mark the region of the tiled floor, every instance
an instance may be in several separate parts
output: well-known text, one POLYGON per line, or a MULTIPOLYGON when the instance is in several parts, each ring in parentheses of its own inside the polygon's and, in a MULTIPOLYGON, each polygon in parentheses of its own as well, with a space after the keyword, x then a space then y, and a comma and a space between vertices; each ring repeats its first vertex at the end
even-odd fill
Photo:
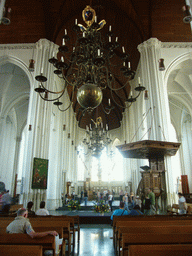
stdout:
POLYGON ((113 233, 112 228, 111 226, 106 224, 91 225, 85 224, 87 225, 81 225, 80 234, 80 245, 75 248, 74 256, 103 256, 113 256, 115 255, 113 245, 113 239, 111 239, 113 233))

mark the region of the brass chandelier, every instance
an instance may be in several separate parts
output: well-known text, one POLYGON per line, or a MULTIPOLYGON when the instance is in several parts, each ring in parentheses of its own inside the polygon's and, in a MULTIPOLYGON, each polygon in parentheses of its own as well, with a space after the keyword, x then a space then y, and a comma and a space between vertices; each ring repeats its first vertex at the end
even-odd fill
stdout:
MULTIPOLYGON (((55 67, 54 74, 64 80, 62 91, 52 91, 46 88, 45 84, 47 79, 42 73, 34 78, 39 82, 39 87, 35 89, 43 100, 48 101, 53 101, 56 106, 62 111, 66 111, 72 104, 76 98, 81 107, 83 113, 92 111, 101 104, 103 111, 108 115, 114 107, 115 104, 120 107, 125 108, 125 105, 121 104, 115 99, 114 95, 118 95, 118 98, 122 99, 118 92, 128 86, 128 82, 134 78, 135 72, 131 69, 131 65, 129 61, 129 54, 125 52, 125 47, 120 47, 117 36, 115 38, 110 25, 106 38, 102 38, 100 30, 105 26, 106 22, 104 19, 98 22, 95 10, 88 6, 83 10, 82 15, 83 19, 87 26, 87 28, 78 23, 76 18, 73 28, 77 39, 74 46, 70 44, 70 38, 68 35, 66 30, 62 40, 62 44, 59 48, 59 59, 54 57, 48 60, 55 67), (63 104, 60 100, 68 87, 71 87, 71 92, 70 102, 68 106, 62 109, 61 105, 63 104), (102 103, 104 90, 110 91, 110 96, 107 100, 107 105, 102 103), (123 82, 121 80, 123 76, 123 82)), ((139 96, 139 94, 146 89, 140 84, 134 89, 139 93, 133 98, 131 90, 130 97, 126 99, 126 107, 129 107, 139 96)))
POLYGON ((103 127, 102 117, 98 117, 95 122, 92 118, 93 125, 90 124, 90 127, 86 126, 86 136, 83 141, 83 142, 87 147, 87 152, 84 154, 88 155, 90 154, 93 156, 99 158, 104 148, 108 146, 112 141, 110 138, 110 136, 108 134, 108 126, 106 123, 106 128, 103 127))

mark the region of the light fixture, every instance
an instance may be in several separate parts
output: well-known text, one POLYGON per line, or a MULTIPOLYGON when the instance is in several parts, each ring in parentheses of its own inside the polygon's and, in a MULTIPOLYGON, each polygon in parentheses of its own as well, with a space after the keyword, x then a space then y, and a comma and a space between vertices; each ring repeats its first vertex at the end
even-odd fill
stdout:
POLYGON ((148 92, 148 90, 145 90, 144 95, 144 99, 147 100, 149 99, 148 92))
POLYGON ((29 68, 28 69, 30 72, 34 72, 34 65, 35 61, 32 59, 30 59, 29 62, 29 68))
MULTIPOLYGON (((129 86, 129 81, 133 79, 135 75, 135 71, 131 70, 131 65, 129 59, 129 55, 125 50, 125 46, 121 47, 118 41, 118 37, 115 37, 110 24, 106 38, 102 38, 100 31, 106 23, 105 19, 98 22, 95 10, 88 6, 83 10, 82 15, 83 19, 87 26, 87 28, 77 22, 75 18, 75 23, 73 27, 73 31, 76 32, 76 41, 75 45, 70 45, 70 38, 66 29, 62 40, 62 44, 59 48, 59 58, 52 57, 49 61, 55 67, 54 74, 63 79, 64 79, 63 88, 60 92, 49 91, 44 84, 46 83, 47 79, 42 73, 35 78, 40 83, 39 87, 34 90, 39 93, 42 99, 48 101, 53 101, 61 111, 66 111, 71 105, 76 97, 83 113, 92 111, 101 104, 104 112, 108 115, 113 110, 115 104, 123 109, 127 107, 126 105, 120 104, 114 96, 115 94, 119 99, 123 100, 120 93, 118 94, 119 90, 124 90, 126 86, 129 86), (60 99, 68 87, 71 87, 70 91, 71 93, 69 106, 64 109, 61 108, 62 103, 60 99), (103 90, 110 92, 110 96, 107 102, 103 103, 103 90), (44 97, 46 92, 47 92, 48 97, 44 97)), ((140 94, 146 88, 139 84, 135 89, 139 94, 135 97, 127 98, 126 101, 128 101, 130 106, 138 98, 140 94)))
POLYGON ((102 118, 100 117, 98 117, 95 122, 93 119, 91 119, 94 125, 91 125, 90 123, 90 127, 86 126, 86 138, 84 138, 83 143, 87 146, 87 150, 86 154, 90 154, 95 157, 99 158, 104 148, 108 146, 112 141, 109 136, 108 133, 108 127, 107 123, 105 129, 103 126, 102 118))
POLYGON ((159 71, 164 71, 165 69, 164 63, 164 59, 160 58, 159 61, 159 71))
POLYGON ((182 8, 183 13, 184 15, 183 22, 186 23, 190 23, 192 19, 192 18, 191 14, 189 10, 190 10, 190 6, 188 5, 184 5, 182 8))
POLYGON ((2 24, 7 25, 9 25, 11 22, 11 8, 5 7, 4 6, 3 12, 3 16, 1 20, 2 24))

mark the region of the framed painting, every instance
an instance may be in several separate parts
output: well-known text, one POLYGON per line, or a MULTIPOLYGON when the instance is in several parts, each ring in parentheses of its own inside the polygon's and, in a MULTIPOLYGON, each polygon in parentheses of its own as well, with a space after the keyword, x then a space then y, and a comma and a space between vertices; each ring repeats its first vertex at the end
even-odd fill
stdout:
POLYGON ((48 169, 48 161, 47 159, 35 158, 34 157, 33 168, 32 186, 32 189, 47 189, 47 185, 48 169))

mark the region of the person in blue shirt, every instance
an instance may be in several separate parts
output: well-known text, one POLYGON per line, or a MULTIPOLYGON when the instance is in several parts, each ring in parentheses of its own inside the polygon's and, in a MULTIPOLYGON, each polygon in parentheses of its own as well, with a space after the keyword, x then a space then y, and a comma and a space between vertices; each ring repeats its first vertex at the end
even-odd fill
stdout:
POLYGON ((139 215, 143 215, 143 214, 140 210, 140 206, 139 205, 135 205, 133 209, 130 211, 128 215, 135 216, 139 215))
POLYGON ((124 202, 121 201, 120 204, 119 209, 115 210, 111 216, 111 220, 113 220, 113 216, 119 216, 128 215, 129 212, 126 210, 124 210, 124 202))

